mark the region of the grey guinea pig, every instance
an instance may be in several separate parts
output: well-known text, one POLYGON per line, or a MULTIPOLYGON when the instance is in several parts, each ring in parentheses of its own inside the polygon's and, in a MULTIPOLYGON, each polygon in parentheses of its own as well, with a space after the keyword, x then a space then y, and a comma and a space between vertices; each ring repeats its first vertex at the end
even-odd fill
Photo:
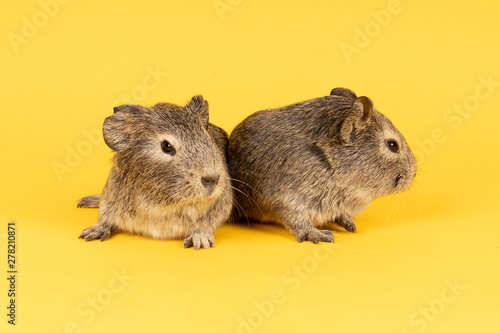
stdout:
POLYGON ((84 230, 79 237, 88 241, 96 239, 107 240, 116 230, 159 239, 175 239, 184 238, 184 247, 209 248, 215 245, 213 232, 229 219, 232 210, 233 194, 225 158, 228 138, 225 131, 209 122, 208 103, 200 96, 194 96, 187 105, 182 106, 166 103, 159 103, 150 108, 137 105, 124 105, 114 108, 114 114, 104 120, 103 134, 106 144, 115 151, 112 169, 101 194, 85 197, 78 202, 78 207, 99 207, 98 223, 84 230))
POLYGON ((372 101, 366 97, 357 97, 353 91, 343 88, 334 88, 330 95, 301 102, 280 108, 261 111, 252 114, 237 126, 230 135, 227 156, 230 176, 236 180, 232 184, 237 190, 235 194, 240 211, 237 216, 267 222, 278 222, 294 233, 298 241, 333 242, 333 236, 330 231, 316 229, 328 223, 336 223, 351 232, 357 231, 352 217, 363 211, 371 201, 379 197, 404 191, 410 187, 416 174, 416 161, 405 139, 388 118, 374 109, 372 101))

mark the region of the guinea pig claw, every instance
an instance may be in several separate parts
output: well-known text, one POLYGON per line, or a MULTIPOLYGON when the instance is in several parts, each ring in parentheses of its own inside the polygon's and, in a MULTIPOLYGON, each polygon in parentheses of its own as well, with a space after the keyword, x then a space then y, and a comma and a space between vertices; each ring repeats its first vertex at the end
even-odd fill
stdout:
POLYGON ((300 230, 296 235, 298 242, 309 241, 310 241, 315 244, 317 244, 320 242, 325 242, 332 243, 334 242, 334 238, 332 233, 328 230, 319 230, 315 228, 311 227, 311 228, 304 230, 300 230))
POLYGON ((184 248, 187 248, 185 249, 192 247, 193 247, 192 237, 190 235, 190 237, 185 239, 184 242, 184 248))
POLYGON ((194 247, 197 251, 201 248, 208 249, 215 246, 214 238, 212 234, 206 233, 197 232, 193 232, 193 234, 184 240, 184 247, 187 248, 194 247))
POLYGON ((97 239, 99 239, 102 241, 106 240, 110 237, 112 232, 112 228, 109 224, 105 223, 98 223, 86 229, 80 234, 79 239, 85 239, 86 242, 97 239))
POLYGON ((333 237, 333 235, 331 231, 329 230, 320 230, 321 232, 327 235, 329 235, 333 237))
POLYGON ((342 217, 337 217, 334 222, 345 229, 345 230, 349 232, 356 233, 356 227, 352 218, 344 216, 340 216, 342 217))

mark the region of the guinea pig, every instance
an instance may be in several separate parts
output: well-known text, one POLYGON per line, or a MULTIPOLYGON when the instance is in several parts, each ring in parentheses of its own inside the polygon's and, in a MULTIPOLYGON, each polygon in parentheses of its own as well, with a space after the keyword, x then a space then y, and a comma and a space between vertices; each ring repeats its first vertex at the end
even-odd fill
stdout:
POLYGON ((213 233, 232 215, 233 194, 225 157, 228 139, 225 131, 209 122, 208 103, 199 95, 193 97, 184 107, 168 103, 159 103, 150 108, 137 105, 123 105, 114 108, 114 114, 106 118, 103 125, 103 134, 106 144, 117 153, 113 156, 113 165, 102 193, 82 198, 78 203, 78 207, 99 207, 98 223, 81 232, 80 237, 88 241, 96 239, 107 240, 116 230, 159 239, 175 239, 184 238, 184 247, 207 248, 215 246, 213 233))
POLYGON ((316 229, 329 223, 335 223, 351 232, 357 231, 352 217, 363 211, 371 201, 379 197, 404 191, 410 187, 416 174, 416 160, 405 139, 388 118, 374 109, 372 101, 367 97, 357 97, 353 91, 343 88, 334 88, 329 96, 321 97, 279 108, 260 111, 251 115, 235 127, 229 138, 227 158, 230 176, 234 179, 235 194, 240 210, 236 215, 264 222, 276 222, 284 225, 299 241, 324 242, 334 242, 331 231, 316 229))

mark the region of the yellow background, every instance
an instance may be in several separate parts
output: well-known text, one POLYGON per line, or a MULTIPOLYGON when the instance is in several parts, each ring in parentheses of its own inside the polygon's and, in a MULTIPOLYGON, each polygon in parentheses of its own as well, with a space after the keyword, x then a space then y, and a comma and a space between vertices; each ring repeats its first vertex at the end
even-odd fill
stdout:
POLYGON ((441 2, 422 0, 319 1, 210 0, 196 1, 69 1, 54 8, 52 0, 5 2, 0 17, 1 84, 0 165, 1 276, 0 293, 2 332, 134 332, 143 331, 188 332, 499 332, 500 288, 499 154, 500 86, 498 1, 467 1, 441 2), (372 98, 377 109, 387 115, 403 133, 421 161, 413 189, 406 194, 378 199, 355 220, 359 232, 352 235, 335 226, 335 245, 300 244, 282 227, 270 225, 226 225, 216 232, 217 247, 209 250, 184 250, 182 241, 157 241, 123 233, 103 243, 78 241, 79 232, 97 221, 97 210, 76 209, 76 199, 101 191, 109 171, 111 152, 101 139, 91 142, 84 133, 100 131, 103 119, 112 113, 112 105, 127 103, 150 105, 162 100, 182 104, 200 92, 209 101, 211 121, 230 131, 236 124, 255 111, 325 95, 339 85, 372 98), (7 221, 16 221, 18 243, 17 326, 7 325, 6 237, 7 221), (68 166, 69 151, 76 151, 80 155, 68 166), (69 167, 58 177, 53 165, 69 167), (453 107, 468 108, 458 119, 453 107), (121 283, 115 276, 124 272, 130 278, 121 283), (87 304, 97 298, 97 311, 87 304), (481 80, 497 82, 488 88, 481 80), (159 71, 156 82, 149 72, 159 71))

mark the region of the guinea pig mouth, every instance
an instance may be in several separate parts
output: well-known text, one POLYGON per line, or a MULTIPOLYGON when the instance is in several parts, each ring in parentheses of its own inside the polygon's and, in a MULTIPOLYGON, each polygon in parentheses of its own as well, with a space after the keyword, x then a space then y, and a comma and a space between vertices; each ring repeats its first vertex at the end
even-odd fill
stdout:
POLYGON ((395 180, 394 187, 397 187, 398 186, 400 182, 403 177, 403 175, 399 174, 396 178, 395 180))

